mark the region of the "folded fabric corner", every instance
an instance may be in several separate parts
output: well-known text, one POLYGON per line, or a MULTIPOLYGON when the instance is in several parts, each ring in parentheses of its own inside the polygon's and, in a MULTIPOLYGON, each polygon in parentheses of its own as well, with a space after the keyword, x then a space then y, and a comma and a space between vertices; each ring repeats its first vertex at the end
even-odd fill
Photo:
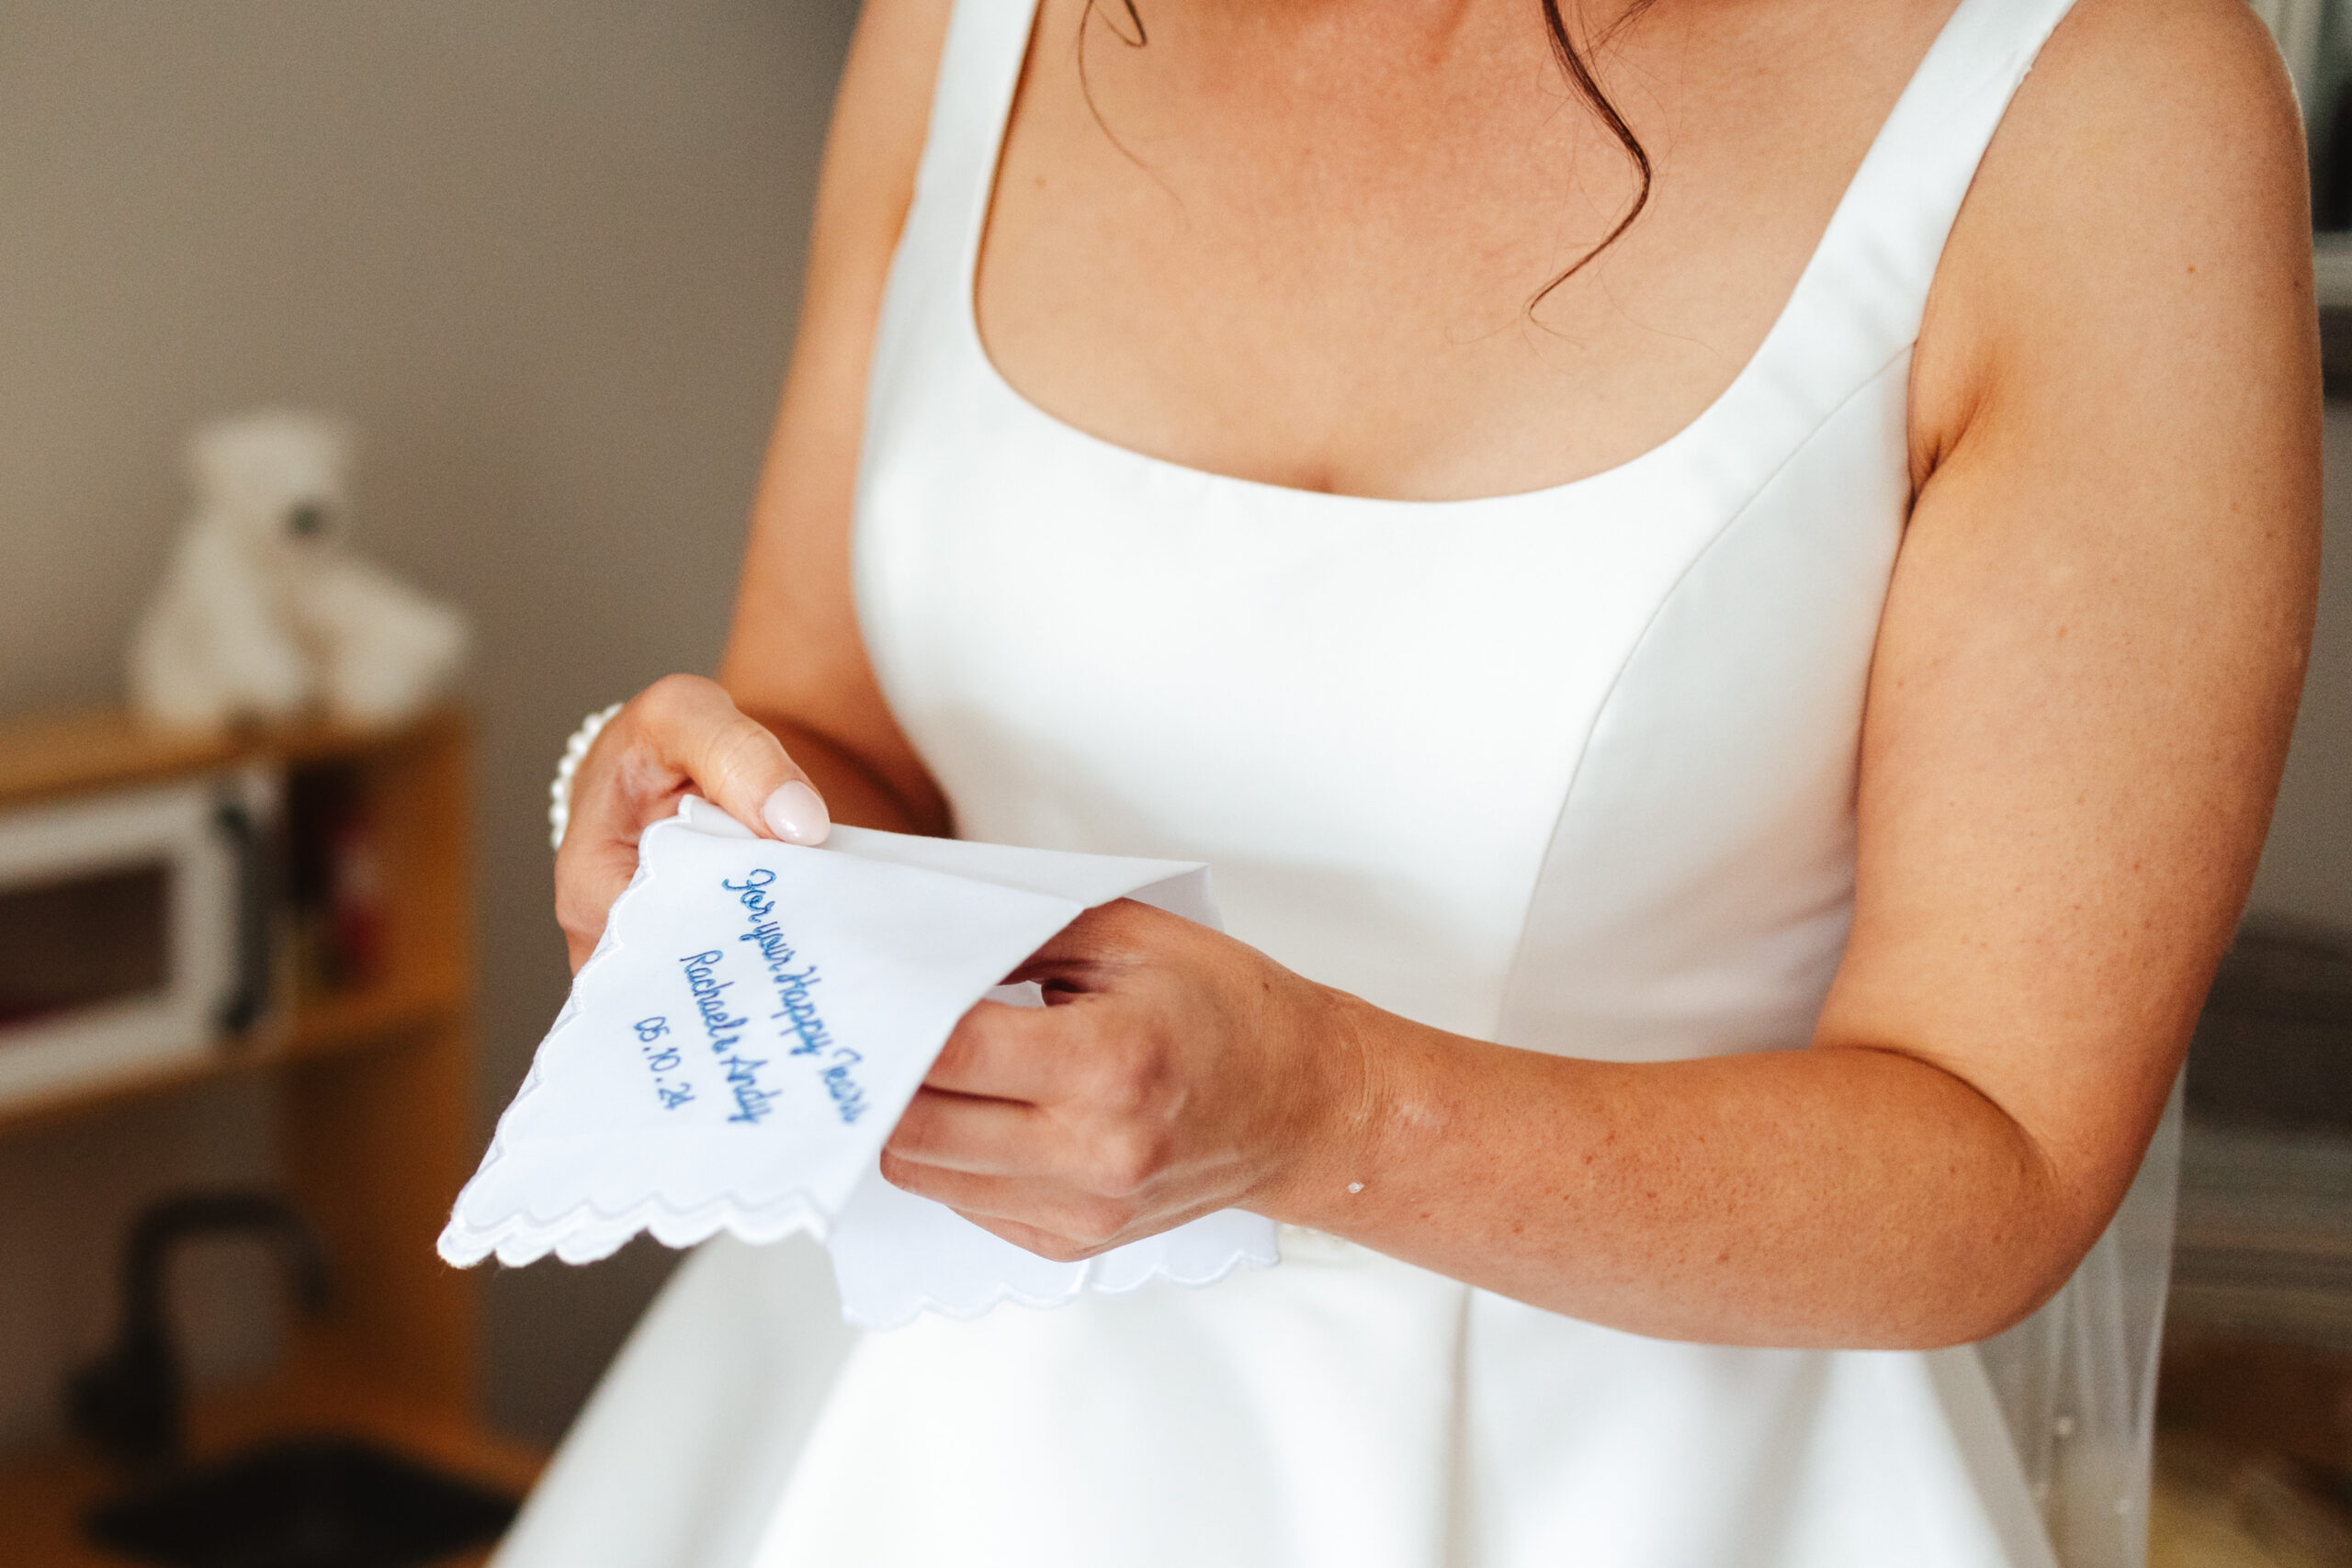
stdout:
POLYGON ((928 1310, 971 1317, 1004 1300, 1042 1306, 1160 1279, 1196 1285, 1277 1258, 1272 1223, 1237 1212, 1215 1215, 1082 1264, 1058 1265, 1012 1246, 939 1205, 888 1187, 875 1169, 881 1147, 963 1012, 1085 908, 1128 896, 1214 925, 1206 869, 1195 864, 1046 852, 838 828, 821 849, 761 840, 705 801, 687 796, 678 816, 645 831, 638 869, 440 1237, 439 1253, 452 1264, 595 1261, 639 1233, 682 1248, 725 1231, 754 1244, 810 1233, 832 1247, 846 1316, 862 1325, 897 1325, 928 1310))

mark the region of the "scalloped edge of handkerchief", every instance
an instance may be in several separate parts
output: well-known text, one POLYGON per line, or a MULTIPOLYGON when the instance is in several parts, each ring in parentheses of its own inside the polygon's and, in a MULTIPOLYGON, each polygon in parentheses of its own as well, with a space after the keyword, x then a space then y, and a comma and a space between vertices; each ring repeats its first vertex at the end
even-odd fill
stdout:
POLYGON ((1006 1281, 997 1281, 984 1296, 975 1299, 944 1300, 926 1292, 907 1303, 903 1312, 890 1316, 869 1315, 856 1312, 844 1302, 844 1319, 854 1326, 869 1331, 886 1332, 907 1326, 928 1311, 958 1321, 975 1321, 1008 1303, 1036 1310, 1051 1310, 1066 1306, 1087 1295, 1124 1296, 1158 1284, 1198 1288, 1216 1284, 1241 1268, 1264 1269, 1276 1266, 1281 1260, 1278 1240, 1261 1251, 1243 1249, 1228 1254, 1215 1269, 1200 1272, 1180 1269, 1163 1260, 1132 1281, 1113 1288, 1097 1282, 1091 1266, 1068 1289, 1049 1295, 1024 1291, 1006 1281))
MULTIPOLYGON (((534 1213, 526 1203, 490 1218, 468 1214, 466 1198, 507 1160, 506 1128, 541 1089, 540 1061, 578 1018, 581 987, 577 978, 556 1020, 534 1054, 531 1065, 514 1099, 500 1117, 483 1159, 458 1196, 435 1247, 441 1258, 458 1268, 470 1268, 493 1256, 504 1266, 521 1267, 552 1254, 566 1263, 587 1263, 609 1257, 638 1234, 649 1234, 673 1249, 697 1245, 724 1230, 762 1246, 804 1231, 824 1240, 832 1224, 811 1192, 797 1188, 748 1207, 739 1195, 727 1194, 682 1209, 654 1194, 619 1210, 605 1210, 589 1197, 554 1214, 534 1213)), ((622 911, 656 880, 656 873, 641 852, 637 869, 611 908, 598 942, 580 972, 582 977, 621 947, 622 911)), ((647 827, 646 836, 664 831, 695 832, 684 811, 647 827)))
POLYGON ((610 1256, 638 1234, 649 1234, 664 1246, 680 1249, 700 1244, 723 1231, 753 1245, 768 1245, 804 1232, 823 1240, 830 1224, 820 1207, 802 1194, 747 1211, 736 1198, 720 1198, 690 1210, 676 1209, 656 1197, 617 1212, 607 1212, 586 1201, 550 1219, 517 1213, 488 1224, 466 1224, 453 1219, 437 1243, 441 1257, 458 1267, 470 1267, 494 1255, 503 1265, 518 1268, 552 1254, 566 1263, 588 1263, 610 1256))
MULTIPOLYGON (((695 1246, 724 1232, 752 1245, 771 1245, 800 1233, 829 1242, 836 1222, 808 1189, 797 1187, 754 1201, 731 1191, 682 1207, 655 1193, 617 1209, 605 1209, 590 1195, 555 1213, 536 1213, 524 1201, 489 1218, 468 1212, 467 1198, 500 1185, 491 1178, 510 1159, 507 1129, 543 1090, 542 1062, 579 1018, 581 986, 574 983, 511 1102, 500 1117, 481 1162, 459 1194, 435 1248, 454 1267, 471 1268, 494 1256, 503 1266, 521 1267, 552 1255, 566 1263, 583 1264, 607 1258, 641 1233, 674 1249, 695 1246)), ((860 1314, 843 1298, 843 1316, 856 1327, 880 1331, 905 1326, 928 1313, 970 1322, 1008 1303, 1041 1311, 1065 1306, 1085 1295, 1125 1295, 1158 1283, 1196 1288, 1217 1283, 1242 1267, 1269 1268, 1281 1262, 1279 1240, 1270 1235, 1262 1246, 1236 1248, 1207 1269, 1186 1268, 1161 1258, 1140 1275, 1114 1286, 1101 1283, 1093 1261, 1065 1289, 1040 1294, 999 1279, 978 1295, 943 1297, 921 1291, 887 1316, 860 1314)), ((658 876, 642 854, 636 872, 609 911, 605 930, 580 974, 582 978, 622 948, 622 914, 658 876)), ((677 816, 649 826, 646 832, 699 832, 684 805, 677 816)))

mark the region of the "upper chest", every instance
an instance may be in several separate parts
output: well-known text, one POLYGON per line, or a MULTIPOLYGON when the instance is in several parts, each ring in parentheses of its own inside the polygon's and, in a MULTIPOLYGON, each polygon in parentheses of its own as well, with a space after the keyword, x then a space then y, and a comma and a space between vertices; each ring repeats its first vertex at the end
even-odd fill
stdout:
POLYGON ((1671 436, 1724 391, 1771 328, 1863 154, 1951 7, 1951 0, 1885 0, 1861 8, 1801 0, 1662 0, 1589 58, 1655 171, 1646 207, 1634 227, 1564 282, 1554 283, 1609 231, 1640 188, 1633 161, 1559 72, 1537 6, 1514 0, 1460 0, 1449 6, 1228 4, 1216 0, 1042 0, 1003 141, 974 299, 987 351, 1009 384, 1051 414, 1116 445, 1193 468, 1307 490, 1429 500, 1510 493, 1560 483, 1620 464, 1671 436))

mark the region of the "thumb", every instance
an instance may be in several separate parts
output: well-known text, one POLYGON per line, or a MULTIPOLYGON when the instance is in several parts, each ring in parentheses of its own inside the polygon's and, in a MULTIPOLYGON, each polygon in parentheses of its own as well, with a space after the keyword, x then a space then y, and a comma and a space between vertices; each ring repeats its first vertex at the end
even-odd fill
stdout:
POLYGON ((820 844, 831 832, 830 815, 820 795, 774 733, 738 709, 724 689, 707 679, 687 678, 663 693, 651 718, 667 761, 689 776, 707 797, 744 825, 789 843, 820 844))

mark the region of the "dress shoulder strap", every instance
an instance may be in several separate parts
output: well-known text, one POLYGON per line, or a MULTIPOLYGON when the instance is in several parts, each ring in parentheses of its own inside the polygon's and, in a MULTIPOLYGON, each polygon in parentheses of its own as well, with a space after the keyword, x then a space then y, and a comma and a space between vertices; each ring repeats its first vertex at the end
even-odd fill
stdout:
MULTIPOLYGON (((1959 0, 1864 158, 1785 307, 1751 364, 1701 423, 1716 438, 1717 457, 1763 474, 1863 380, 1881 372, 1915 342, 1945 242, 2007 104, 2073 0, 1959 0)), ((885 346, 957 343, 1003 138, 1039 0, 956 0, 937 75, 925 148, 897 265, 905 286, 883 318, 885 346)))
POLYGON ((1001 149, 1038 8, 1038 0, 956 0, 938 70, 917 189, 918 206, 933 209, 943 227, 936 238, 951 253, 975 254, 991 194, 1001 149))
POLYGON ((1788 333, 1821 346, 1840 336, 1858 337, 1852 346, 1879 365, 1915 340, 1947 238, 2010 100, 2073 0, 1962 0, 1918 67, 1854 176, 1773 336, 1788 333))
POLYGON ((893 430, 922 428, 921 420, 908 425, 914 407, 953 387, 971 393, 983 378, 952 374, 959 364, 968 371, 981 356, 971 315, 970 290, 1001 147, 1027 48, 1038 0, 955 0, 935 76, 925 141, 880 313, 867 389, 867 425, 860 461, 869 465, 888 443, 880 438, 893 430))

